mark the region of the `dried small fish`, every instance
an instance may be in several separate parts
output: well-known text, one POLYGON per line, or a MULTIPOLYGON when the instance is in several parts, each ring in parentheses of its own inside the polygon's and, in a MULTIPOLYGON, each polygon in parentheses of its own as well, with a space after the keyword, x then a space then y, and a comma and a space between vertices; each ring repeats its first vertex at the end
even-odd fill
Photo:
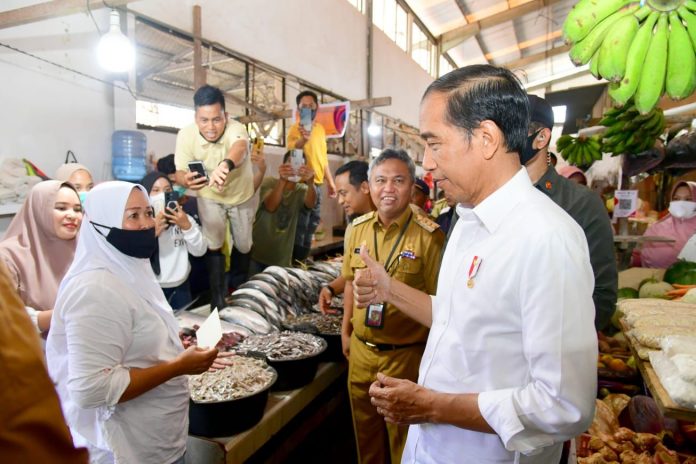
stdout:
POLYGON ((342 316, 333 314, 307 313, 295 317, 290 316, 285 319, 286 324, 291 325, 305 323, 309 323, 316 327, 319 333, 330 335, 340 335, 342 324, 342 316))
POLYGON ((189 383, 191 399, 198 403, 215 402, 233 400, 252 395, 265 389, 272 383, 276 376, 275 372, 261 359, 242 356, 235 356, 228 358, 234 364, 213 372, 206 372, 200 375, 189 376, 189 383))
POLYGON ((274 333, 266 335, 252 335, 236 347, 238 352, 254 351, 264 353, 270 361, 280 361, 301 359, 317 355, 323 351, 326 347, 326 343, 322 338, 309 334, 298 332, 284 331, 279 333, 274 333))

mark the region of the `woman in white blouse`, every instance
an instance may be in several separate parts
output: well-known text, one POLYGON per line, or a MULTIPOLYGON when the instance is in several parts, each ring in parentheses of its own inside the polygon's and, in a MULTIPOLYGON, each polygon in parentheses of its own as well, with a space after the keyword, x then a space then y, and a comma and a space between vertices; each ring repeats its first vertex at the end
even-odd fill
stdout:
POLYGON ((77 445, 90 448, 92 462, 155 464, 183 462, 188 426, 188 387, 186 374, 200 374, 211 366, 217 354, 215 349, 183 348, 178 335, 178 326, 151 269, 149 259, 155 248, 154 220, 147 193, 141 186, 123 182, 107 182, 94 187, 85 203, 86 219, 80 233, 75 259, 59 289, 47 347, 47 358, 50 373, 56 383, 66 417, 77 445))

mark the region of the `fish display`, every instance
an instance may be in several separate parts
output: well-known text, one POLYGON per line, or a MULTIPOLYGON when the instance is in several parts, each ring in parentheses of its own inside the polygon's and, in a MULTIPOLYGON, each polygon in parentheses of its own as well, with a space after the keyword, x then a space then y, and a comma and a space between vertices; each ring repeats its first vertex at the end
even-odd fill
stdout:
POLYGON ((284 320, 284 325, 290 328, 307 324, 316 329, 318 333, 328 335, 340 335, 342 324, 342 316, 337 314, 308 313, 296 316, 290 316, 284 320))
POLYGON ((222 369, 214 371, 208 371, 202 374, 189 376, 189 383, 191 399, 195 402, 200 403, 228 401, 253 395, 269 387, 276 377, 275 371, 268 366, 262 359, 242 356, 234 356, 228 358, 233 364, 222 369))
POLYGON ((301 359, 311 357, 319 354, 326 348, 326 344, 325 340, 317 336, 300 332, 285 331, 281 332, 264 335, 252 335, 236 346, 235 350, 240 353, 249 352, 258 352, 262 353, 271 361, 284 361, 301 359))

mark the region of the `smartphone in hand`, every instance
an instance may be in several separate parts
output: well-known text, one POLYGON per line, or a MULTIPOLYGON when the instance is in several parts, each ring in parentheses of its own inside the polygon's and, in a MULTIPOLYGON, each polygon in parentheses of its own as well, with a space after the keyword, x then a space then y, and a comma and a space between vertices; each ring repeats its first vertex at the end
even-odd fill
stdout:
POLYGON ((293 182, 299 182, 301 179, 299 175, 299 170, 304 164, 304 155, 303 150, 299 149, 294 149, 290 156, 290 163, 295 175, 287 179, 293 182))
POLYGON ((264 139, 261 137, 256 137, 254 141, 254 146, 258 152, 262 151, 264 146, 264 139))
POLYGON ((312 109, 304 107, 300 109, 300 122, 303 127, 307 132, 311 132, 312 128, 312 109))
POLYGON ((203 177, 207 179, 208 179, 207 173, 205 169, 205 167, 202 161, 191 161, 189 162, 188 163, 189 171, 197 173, 196 179, 197 178, 203 177))

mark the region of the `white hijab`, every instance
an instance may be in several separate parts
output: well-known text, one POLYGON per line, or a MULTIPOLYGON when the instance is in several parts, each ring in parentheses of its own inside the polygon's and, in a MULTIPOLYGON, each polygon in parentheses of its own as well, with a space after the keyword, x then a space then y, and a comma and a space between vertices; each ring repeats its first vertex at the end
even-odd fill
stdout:
POLYGON ((153 271, 149 260, 127 256, 108 243, 104 237, 109 231, 104 227, 99 227, 100 234, 91 222, 109 227, 122 228, 123 216, 128 198, 133 189, 140 189, 149 201, 149 195, 141 185, 120 181, 111 181, 99 184, 91 190, 84 204, 85 213, 73 262, 60 285, 56 306, 60 304, 62 291, 71 280, 86 272, 101 269, 109 271, 125 282, 139 296, 148 302, 151 307, 156 310, 168 326, 170 336, 176 344, 180 344, 179 329, 171 308, 166 299, 153 271))

